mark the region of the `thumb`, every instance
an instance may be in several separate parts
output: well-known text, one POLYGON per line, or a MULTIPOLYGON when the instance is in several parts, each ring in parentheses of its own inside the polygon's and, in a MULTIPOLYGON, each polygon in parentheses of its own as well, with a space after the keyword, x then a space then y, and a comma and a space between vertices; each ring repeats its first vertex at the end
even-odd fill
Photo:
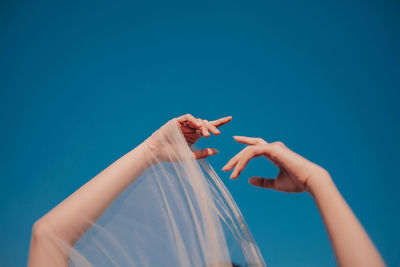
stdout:
POLYGON ((213 155, 217 154, 219 151, 217 149, 211 148, 207 148, 205 149, 194 151, 193 152, 196 159, 202 159, 210 156, 213 155))
POLYGON ((256 177, 251 177, 248 182, 252 185, 259 187, 272 189, 276 189, 275 179, 270 178, 256 177))

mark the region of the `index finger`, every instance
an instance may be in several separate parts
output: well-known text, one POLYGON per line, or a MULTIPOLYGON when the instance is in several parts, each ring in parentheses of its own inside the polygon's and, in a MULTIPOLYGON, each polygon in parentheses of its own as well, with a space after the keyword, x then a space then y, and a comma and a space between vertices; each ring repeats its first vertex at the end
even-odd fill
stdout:
POLYGON ((225 117, 212 121, 209 122, 215 126, 215 127, 219 127, 231 121, 232 120, 232 116, 229 116, 225 117))
POLYGON ((250 145, 263 144, 267 144, 267 143, 264 139, 260 138, 247 137, 243 136, 233 136, 233 137, 237 142, 250 145))

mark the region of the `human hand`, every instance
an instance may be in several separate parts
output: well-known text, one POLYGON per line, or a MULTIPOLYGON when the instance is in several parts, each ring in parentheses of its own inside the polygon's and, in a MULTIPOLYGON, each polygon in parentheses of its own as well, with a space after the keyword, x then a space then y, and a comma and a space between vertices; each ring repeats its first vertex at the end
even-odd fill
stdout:
MULTIPOLYGON (((174 118, 163 126, 157 131, 146 141, 149 147, 159 160, 164 161, 173 161, 177 160, 171 151, 178 148, 177 139, 173 136, 175 133, 170 126, 173 124, 178 124, 180 130, 183 135, 188 146, 190 147, 199 140, 202 136, 206 137, 210 137, 210 132, 215 135, 219 135, 221 133, 217 128, 227 123, 232 120, 232 116, 225 117, 212 121, 204 120, 193 117, 190 113, 176 118, 174 118)), ((196 159, 201 159, 219 153, 215 148, 208 148, 196 151, 192 151, 196 159)))
POLYGON ((309 191, 313 184, 318 181, 318 179, 330 178, 329 174, 326 170, 289 149, 281 142, 277 142, 269 143, 260 138, 255 138, 240 136, 234 136, 234 139, 238 142, 249 145, 236 155, 224 166, 222 170, 227 171, 234 169, 231 175, 231 179, 236 179, 240 174, 250 160, 255 157, 264 156, 279 168, 279 173, 275 179, 259 177, 251 177, 248 182, 251 184, 260 187, 272 189, 284 192, 298 192, 309 191))

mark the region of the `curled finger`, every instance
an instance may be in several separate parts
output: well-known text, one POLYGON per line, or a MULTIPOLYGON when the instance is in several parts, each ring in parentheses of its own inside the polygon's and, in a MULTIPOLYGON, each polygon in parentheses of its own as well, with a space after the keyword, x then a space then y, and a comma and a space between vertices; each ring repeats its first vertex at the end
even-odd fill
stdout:
POLYGON ((201 127, 199 128, 201 132, 202 136, 207 137, 211 136, 210 135, 208 129, 204 123, 204 121, 200 119, 197 119, 197 120, 201 125, 201 127))
POLYGON ((180 123, 185 123, 190 127, 196 129, 200 129, 202 127, 202 123, 198 121, 195 117, 190 114, 186 114, 186 115, 181 116, 177 118, 177 121, 180 123))
POLYGON ((207 129, 215 135, 219 135, 220 133, 220 131, 212 124, 208 121, 207 120, 203 120, 203 124, 207 127, 207 129))

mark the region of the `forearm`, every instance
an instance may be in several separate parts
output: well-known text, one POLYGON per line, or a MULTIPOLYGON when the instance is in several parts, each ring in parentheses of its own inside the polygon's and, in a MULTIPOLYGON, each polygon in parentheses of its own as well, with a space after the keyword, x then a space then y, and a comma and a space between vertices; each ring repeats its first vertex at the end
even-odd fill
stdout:
POLYGON ((38 258, 43 259, 37 255, 45 253, 54 255, 61 254, 55 259, 62 262, 63 253, 59 253, 61 248, 57 248, 54 238, 58 239, 67 246, 73 246, 87 231, 91 226, 104 212, 120 194, 148 168, 150 164, 147 157, 145 144, 142 144, 119 159, 84 185, 35 223, 32 236, 30 256, 30 264, 38 258))
POLYGON ((109 206, 131 183, 145 171, 148 166, 144 144, 142 144, 119 159, 88 182, 67 198, 42 218, 41 221, 47 225, 57 236, 66 242, 72 244, 79 239, 104 212, 109 206))
POLYGON ((339 266, 371 266, 375 267, 380 266, 385 266, 383 261, 377 250, 364 229, 336 187, 329 175, 325 175, 310 185, 309 190, 315 201, 319 209, 331 241, 336 258, 339 266))

